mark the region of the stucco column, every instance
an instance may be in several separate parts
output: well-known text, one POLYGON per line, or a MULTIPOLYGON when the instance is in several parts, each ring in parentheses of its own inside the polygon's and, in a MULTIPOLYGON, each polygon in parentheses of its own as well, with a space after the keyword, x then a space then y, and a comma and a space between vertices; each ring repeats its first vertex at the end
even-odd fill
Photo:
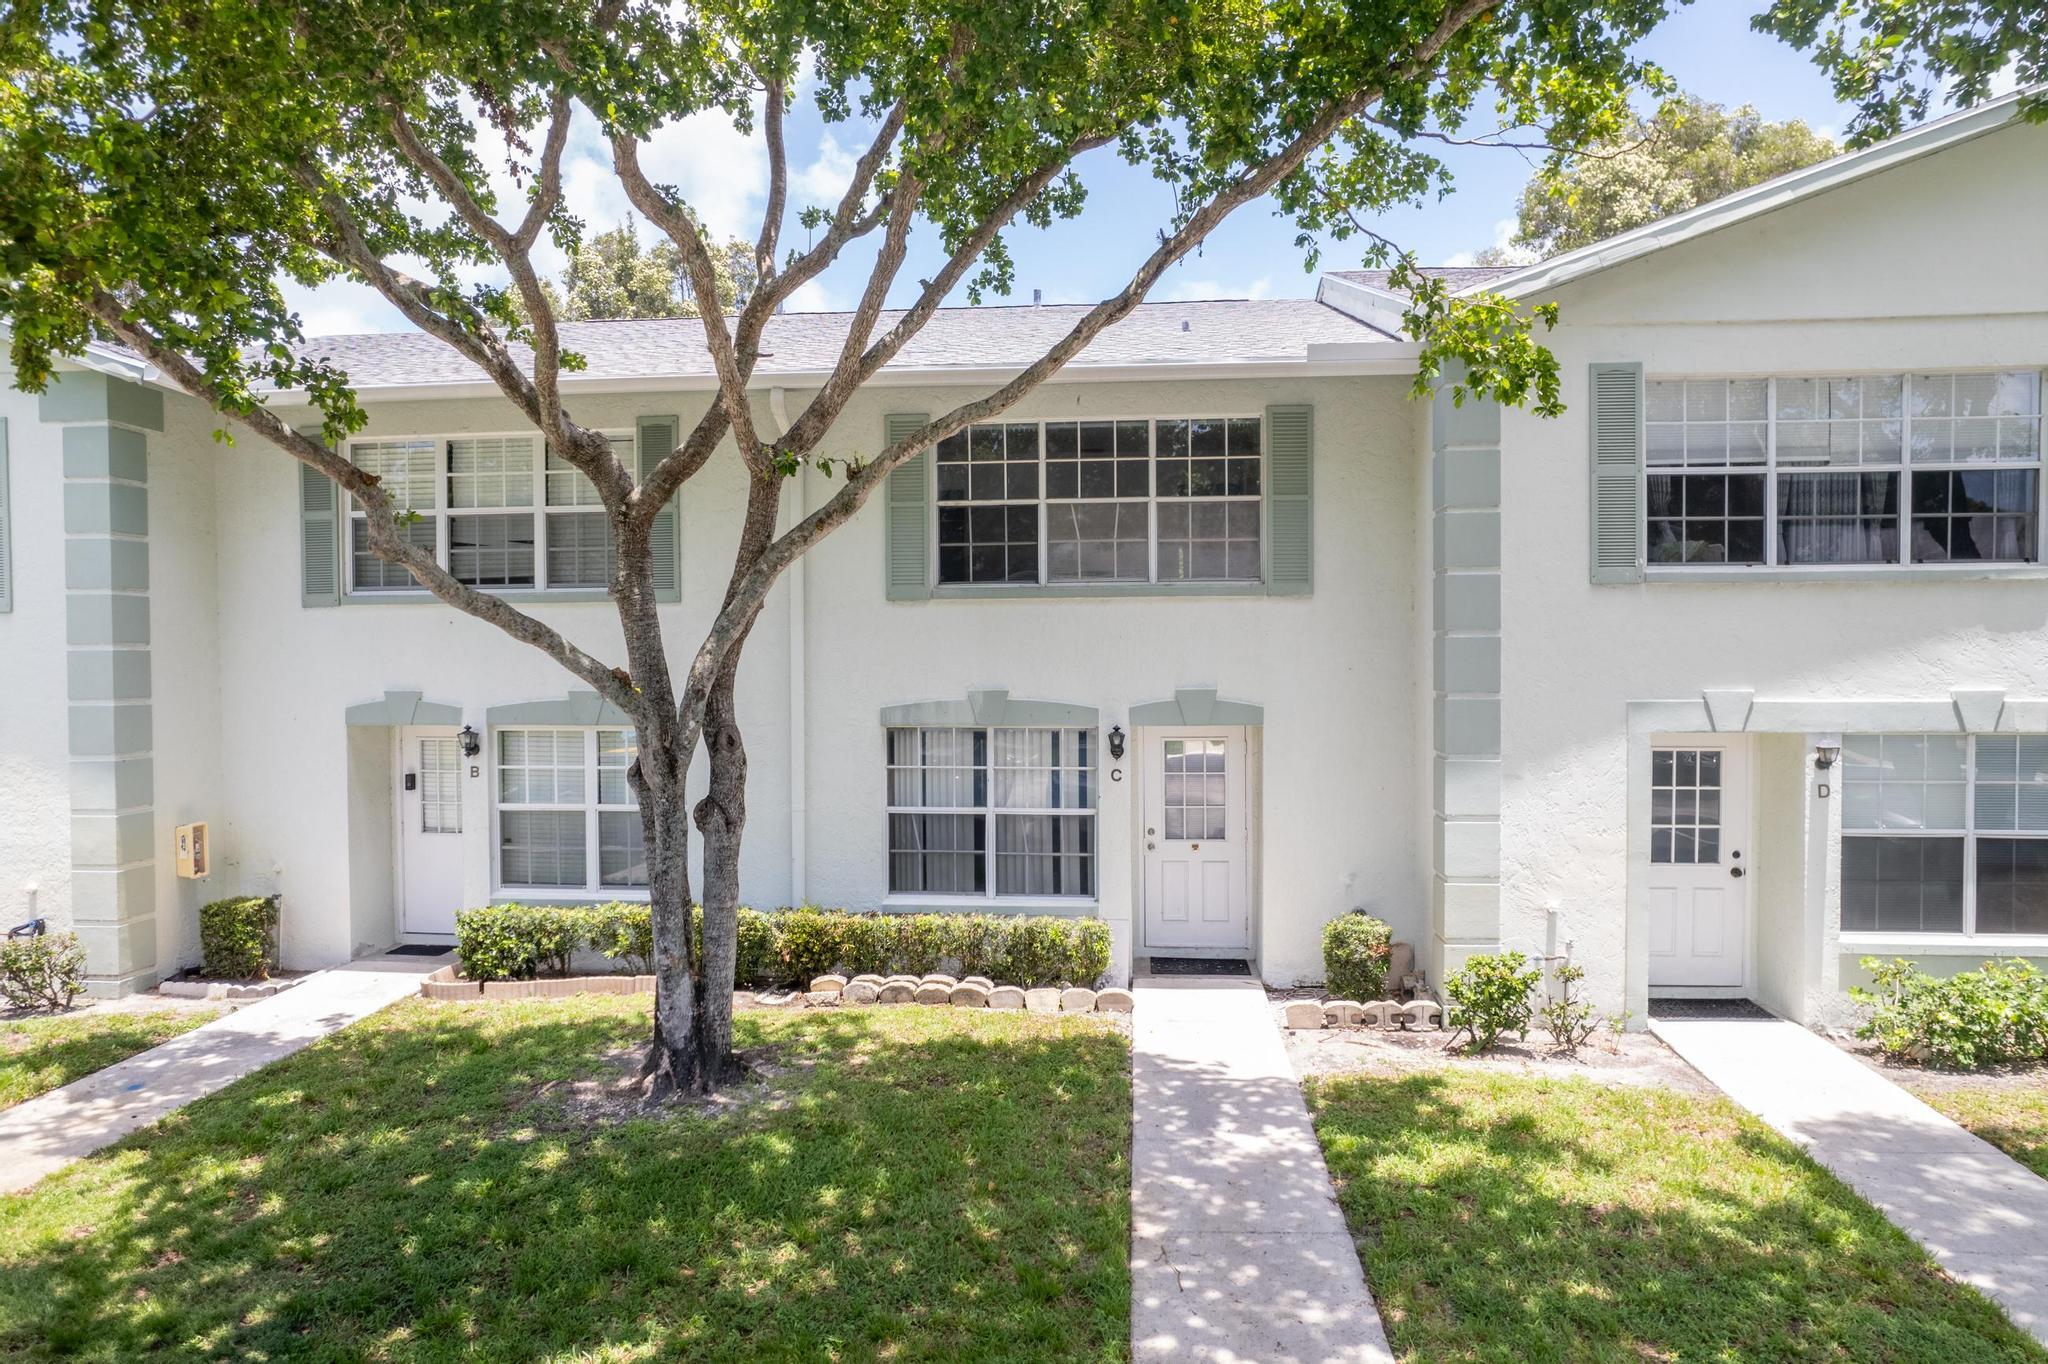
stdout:
POLYGON ((1500 940, 1501 660, 1500 406, 1470 399, 1457 407, 1443 386, 1431 404, 1433 829, 1431 938, 1422 953, 1434 989, 1470 955, 1497 949, 1500 940))
POLYGON ((150 643, 147 470, 147 434, 164 429, 161 392, 98 373, 66 372, 53 381, 39 403, 42 420, 63 426, 68 725, 72 826, 72 925, 86 951, 88 992, 102 998, 147 989, 161 979, 155 906, 153 730, 150 643))

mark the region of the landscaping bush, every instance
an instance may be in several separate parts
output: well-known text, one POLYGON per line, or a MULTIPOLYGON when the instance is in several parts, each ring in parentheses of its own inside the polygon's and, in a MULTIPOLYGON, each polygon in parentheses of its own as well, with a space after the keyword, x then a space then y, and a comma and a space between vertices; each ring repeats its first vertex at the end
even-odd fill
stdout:
POLYGON ((1859 1037, 1875 1041, 1885 1056, 1954 1069, 1975 1069, 2003 1063, 2048 1060, 2048 978, 2022 959, 2000 959, 1943 980, 1930 977, 1909 960, 1864 958, 1861 964, 1873 976, 1873 988, 1851 987, 1850 996, 1872 1012, 1856 1031, 1859 1037))
POLYGON ((277 895, 261 897, 247 896, 214 901, 200 907, 199 920, 202 976, 215 979, 265 979, 276 965, 279 904, 277 895))
POLYGON ((57 933, 17 939, 0 939, 0 995, 13 1009, 68 1009, 82 990, 84 951, 73 933, 57 933))
POLYGON ((1600 1025, 1600 1016, 1593 1006, 1578 995, 1577 987, 1586 975, 1583 967, 1569 961, 1562 961, 1554 969, 1553 974, 1558 986, 1557 994, 1543 1003, 1538 1012, 1558 1051, 1568 1056, 1574 1055, 1600 1025))
POLYGON ((644 975, 651 973, 653 957, 653 937, 650 906, 642 903, 613 902, 581 911, 586 945, 611 960, 624 962, 631 974, 644 975))
POLYGON ((1528 967, 1524 953, 1512 951, 1475 955, 1449 977, 1444 986, 1450 1005, 1449 1025, 1468 1034, 1470 1052, 1484 1052, 1496 1045, 1502 1035, 1511 1032, 1524 1039, 1532 1018, 1532 994, 1541 982, 1541 971, 1528 967))
POLYGON ((544 974, 567 975, 575 952, 588 939, 588 911, 573 907, 500 904, 465 910, 457 915, 457 948, 463 976, 477 981, 534 979, 544 974))
POLYGON ((1322 945, 1327 990, 1332 997, 1361 1001, 1383 999, 1391 952, 1391 929, 1388 924, 1358 910, 1332 920, 1324 927, 1322 945))

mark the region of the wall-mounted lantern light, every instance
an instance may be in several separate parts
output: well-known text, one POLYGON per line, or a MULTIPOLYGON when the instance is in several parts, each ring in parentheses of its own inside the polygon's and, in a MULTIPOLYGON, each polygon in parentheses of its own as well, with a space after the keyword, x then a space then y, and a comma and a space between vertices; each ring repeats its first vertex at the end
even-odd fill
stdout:
POLYGON ((479 755, 481 746, 479 734, 470 726, 465 724, 458 735, 462 755, 467 758, 473 758, 479 755))
POLYGON ((1113 725, 1107 736, 1110 755, 1114 759, 1123 759, 1125 752, 1126 733, 1121 726, 1113 725))
POLYGON ((1822 744, 1815 745, 1815 765, 1818 770, 1826 771, 1834 766, 1839 757, 1841 750, 1838 744, 1822 744))

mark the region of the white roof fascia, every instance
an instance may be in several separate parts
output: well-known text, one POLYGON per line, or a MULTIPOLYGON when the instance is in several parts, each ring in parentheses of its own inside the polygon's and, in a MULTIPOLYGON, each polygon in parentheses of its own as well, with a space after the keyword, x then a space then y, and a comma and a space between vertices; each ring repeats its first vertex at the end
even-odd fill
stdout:
MULTIPOLYGON (((1348 377, 1413 374, 1420 347, 1402 342, 1309 343, 1302 358, 1244 360, 1195 363, 1170 362, 1068 367, 1044 381, 1046 385, 1100 382, 1348 377)), ((883 369, 862 388, 970 386, 1004 382, 1022 371, 1018 366, 883 369)), ((607 393, 716 391, 718 381, 714 375, 663 375, 595 377, 564 375, 560 385, 564 392, 607 393)), ((502 390, 488 380, 358 386, 356 392, 364 399, 396 400, 488 397, 502 396, 502 390)), ((757 371, 750 387, 821 388, 831 372, 821 371, 757 371)), ((264 395, 267 402, 286 405, 304 402, 303 390, 278 390, 264 395)))
POLYGON ((1402 338, 1408 301, 1400 294, 1326 273, 1319 279, 1316 300, 1393 338, 1402 338))
POLYGON ((1999 129, 2013 118, 2019 101, 2035 91, 2022 90, 1911 129, 1881 143, 1794 171, 1656 222, 1524 268, 1481 285, 1468 286, 1461 294, 1497 293, 1523 299, 1584 276, 1773 211, 1999 129))

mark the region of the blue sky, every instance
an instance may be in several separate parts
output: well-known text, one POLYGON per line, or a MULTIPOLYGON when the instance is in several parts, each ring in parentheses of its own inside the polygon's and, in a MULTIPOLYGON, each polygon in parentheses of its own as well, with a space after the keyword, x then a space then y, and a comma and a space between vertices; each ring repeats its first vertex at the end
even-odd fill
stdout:
MULTIPOLYGON (((1769 119, 1800 118, 1831 135, 1846 124, 1849 112, 1832 98, 1827 82, 1806 56, 1749 29, 1748 18, 1763 0, 1700 0, 1670 17, 1644 47, 1688 91, 1729 106, 1752 103, 1769 119)), ((1149 175, 1103 150, 1080 163, 1091 196, 1083 216, 1045 231, 1023 229, 1011 235, 1019 303, 1041 289, 1047 302, 1089 302, 1121 287, 1170 211, 1170 196, 1149 175)), ((1501 238, 1531 168, 1523 153, 1503 149, 1443 148, 1456 177, 1456 193, 1427 207, 1392 211, 1375 224, 1429 263, 1455 262, 1501 238)), ((1304 271, 1293 225, 1261 201, 1239 210, 1154 290, 1154 298, 1290 296, 1312 294, 1316 278, 1304 271)), ((751 236, 757 222, 766 165, 760 148, 721 123, 702 122, 659 133, 645 156, 655 180, 679 186, 713 228, 751 236)), ((805 99, 789 121, 793 201, 835 201, 860 143, 857 126, 825 126, 805 99)), ((317 291, 294 290, 293 299, 312 334, 405 328, 404 320, 365 287, 332 284, 317 291)), ((566 183, 573 209, 595 228, 618 222, 627 210, 593 128, 579 128, 566 163, 566 183)), ((802 293, 793 306, 807 309, 847 307, 857 296, 873 254, 853 248, 834 270, 802 293)), ((938 258, 929 240, 916 239, 891 303, 905 301, 938 258)), ((1324 253, 1325 269, 1357 265, 1357 249, 1337 244, 1324 253)), ((802 242, 805 231, 792 223, 785 241, 802 242)))

